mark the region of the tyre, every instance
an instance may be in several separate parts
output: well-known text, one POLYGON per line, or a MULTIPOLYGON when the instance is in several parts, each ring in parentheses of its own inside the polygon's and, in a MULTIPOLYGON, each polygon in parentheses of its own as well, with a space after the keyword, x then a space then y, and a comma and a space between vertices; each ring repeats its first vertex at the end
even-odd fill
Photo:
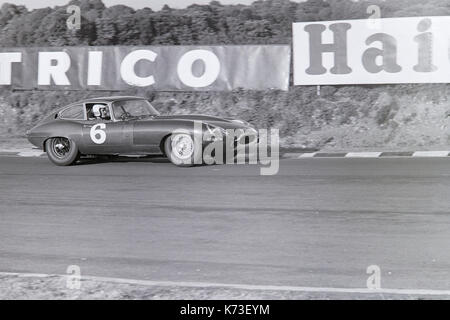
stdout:
POLYGON ((59 166, 68 166, 74 164, 78 160, 79 156, 79 152, 75 142, 66 138, 58 137, 56 138, 52 138, 48 139, 45 143, 45 147, 49 160, 55 164, 59 166))
POLYGON ((188 167, 203 163, 202 156, 202 150, 201 145, 195 143, 194 140, 190 134, 182 133, 173 134, 166 139, 164 145, 164 150, 166 155, 171 162, 176 165, 182 167, 188 167))

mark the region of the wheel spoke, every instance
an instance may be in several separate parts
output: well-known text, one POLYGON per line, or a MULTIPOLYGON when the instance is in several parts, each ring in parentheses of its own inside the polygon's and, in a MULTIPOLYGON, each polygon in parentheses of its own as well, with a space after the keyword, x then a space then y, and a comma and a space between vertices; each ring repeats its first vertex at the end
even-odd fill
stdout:
POLYGON ((193 153, 194 151, 194 145, 192 139, 189 135, 181 134, 182 135, 178 135, 173 139, 172 144, 172 151, 175 156, 180 159, 189 159, 193 153))
POLYGON ((70 151, 70 143, 68 139, 64 138, 54 138, 52 142, 52 150, 55 156, 61 159, 65 158, 70 151))

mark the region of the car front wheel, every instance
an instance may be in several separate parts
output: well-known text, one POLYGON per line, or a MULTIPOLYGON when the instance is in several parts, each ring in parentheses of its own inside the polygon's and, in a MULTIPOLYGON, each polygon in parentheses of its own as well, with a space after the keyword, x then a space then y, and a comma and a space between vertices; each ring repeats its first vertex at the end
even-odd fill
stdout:
POLYGON ((178 134, 173 134, 166 139, 164 145, 164 150, 166 155, 170 161, 174 164, 178 166, 187 167, 203 163, 202 158, 201 150, 201 146, 196 144, 194 140, 191 135, 183 133, 178 134))
POLYGON ((61 137, 56 137, 58 138, 53 138, 49 139, 45 142, 45 146, 48 157, 50 161, 59 166, 67 166, 71 165, 77 161, 79 157, 79 152, 75 142, 69 139, 61 137))

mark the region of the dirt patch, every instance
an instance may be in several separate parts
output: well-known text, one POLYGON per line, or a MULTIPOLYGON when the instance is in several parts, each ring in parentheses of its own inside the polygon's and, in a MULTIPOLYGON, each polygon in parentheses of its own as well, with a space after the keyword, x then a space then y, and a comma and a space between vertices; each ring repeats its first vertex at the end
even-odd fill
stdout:
POLYGON ((420 296, 377 293, 336 293, 304 292, 284 290, 248 290, 223 287, 196 287, 169 285, 160 286, 120 283, 105 281, 98 281, 90 279, 82 279, 80 283, 80 289, 69 289, 68 282, 73 284, 66 276, 36 276, 2 275, 0 279, 0 299, 18 299, 22 300, 39 299, 49 300, 58 299, 78 300, 89 299, 98 299, 117 300, 121 299, 156 300, 160 299, 165 300, 175 299, 180 300, 184 299, 207 300, 211 299, 228 300, 258 300, 262 299, 279 300, 348 299, 369 300, 390 299, 412 300, 417 299, 449 299, 449 296, 420 296))

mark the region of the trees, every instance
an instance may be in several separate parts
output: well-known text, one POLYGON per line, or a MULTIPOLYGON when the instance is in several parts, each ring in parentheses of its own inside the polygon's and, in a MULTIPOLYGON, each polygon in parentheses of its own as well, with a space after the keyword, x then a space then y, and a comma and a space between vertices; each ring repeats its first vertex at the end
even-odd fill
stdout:
POLYGON ((165 45, 182 44, 190 45, 213 44, 264 44, 268 43, 279 44, 291 42, 291 22, 368 18, 367 7, 374 4, 380 6, 382 17, 429 15, 442 15, 450 13, 450 0, 429 0, 424 2, 419 0, 366 0, 362 1, 342 0, 309 0, 302 2, 295 2, 288 0, 259 0, 250 5, 223 5, 218 1, 213 1, 208 5, 191 5, 184 9, 173 9, 166 5, 162 10, 156 12, 148 8, 137 10, 121 5, 106 7, 101 0, 72 0, 66 5, 53 9, 45 8, 29 11, 24 7, 5 3, 0 10, 0 45, 5 46, 112 45, 142 45, 161 44, 165 45), (67 32, 65 22, 69 15, 66 11, 67 5, 80 5, 82 17, 81 29, 74 32, 67 32))
POLYGON ((23 14, 27 13, 27 9, 23 6, 18 6, 13 4, 5 3, 1 6, 0 11, 0 27, 4 27, 12 19, 23 14))

